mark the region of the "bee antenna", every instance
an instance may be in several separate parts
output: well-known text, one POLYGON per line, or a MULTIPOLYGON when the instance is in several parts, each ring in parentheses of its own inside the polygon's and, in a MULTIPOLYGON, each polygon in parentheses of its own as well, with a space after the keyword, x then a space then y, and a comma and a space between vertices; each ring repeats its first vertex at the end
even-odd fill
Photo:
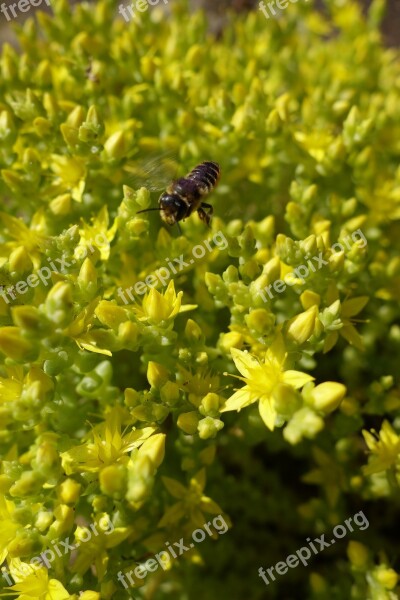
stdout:
POLYGON ((143 209, 139 211, 136 212, 136 214, 152 211, 157 211, 164 210, 160 207, 156 207, 158 208, 153 208, 143 209))

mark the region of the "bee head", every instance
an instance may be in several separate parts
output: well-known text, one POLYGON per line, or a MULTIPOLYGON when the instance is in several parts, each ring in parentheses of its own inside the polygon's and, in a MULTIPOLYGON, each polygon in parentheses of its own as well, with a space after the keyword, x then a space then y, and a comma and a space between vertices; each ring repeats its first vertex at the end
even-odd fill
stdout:
POLYGON ((187 210, 187 206, 185 202, 176 194, 165 192, 160 196, 159 203, 161 213, 161 217, 164 222, 169 225, 173 225, 184 218, 186 215, 187 210))

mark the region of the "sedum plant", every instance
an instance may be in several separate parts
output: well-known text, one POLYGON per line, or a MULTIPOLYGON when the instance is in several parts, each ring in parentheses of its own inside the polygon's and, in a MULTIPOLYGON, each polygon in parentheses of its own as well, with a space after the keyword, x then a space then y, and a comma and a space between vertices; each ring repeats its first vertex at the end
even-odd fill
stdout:
POLYGON ((16 25, 19 48, 4 44, 0 59, 0 193, 2 199, 0 245, 0 488, 2 593, 21 600, 107 599, 280 598, 391 600, 398 597, 398 552, 392 532, 399 511, 400 403, 398 368, 400 341, 400 167, 400 73, 397 51, 384 49, 378 28, 385 8, 384 0, 373 0, 366 16, 355 1, 326 0, 323 14, 310 3, 291 4, 274 19, 266 20, 260 11, 230 17, 218 40, 209 34, 206 18, 177 0, 165 11, 151 7, 126 24, 111 0, 73 6, 62 0, 52 0, 52 12, 16 25), (163 225, 157 212, 135 214, 158 203, 151 186, 158 173, 154 168, 145 187, 131 174, 138 162, 166 152, 182 176, 205 159, 220 163, 222 180, 211 200, 215 215, 209 230, 196 214, 182 223, 182 233, 163 225), (350 532, 335 545, 267 585, 259 575, 259 567, 268 568, 361 510, 370 527, 350 532), (227 525, 146 575, 136 570, 128 586, 119 577, 184 538, 209 522, 227 525))

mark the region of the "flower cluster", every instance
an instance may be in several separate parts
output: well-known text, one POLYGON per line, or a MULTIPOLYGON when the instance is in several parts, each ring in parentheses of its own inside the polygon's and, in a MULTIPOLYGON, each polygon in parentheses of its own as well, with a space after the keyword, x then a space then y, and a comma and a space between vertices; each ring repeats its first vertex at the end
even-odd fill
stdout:
POLYGON ((306 535, 319 536, 361 509, 371 525, 361 538, 338 542, 308 568, 292 569, 270 596, 391 600, 397 597, 397 546, 390 534, 395 520, 400 481, 400 391, 397 371, 400 348, 400 171, 399 167, 400 79, 399 54, 383 47, 379 31, 385 0, 373 0, 366 17, 355 0, 326 0, 323 14, 311 3, 294 3, 277 19, 266 20, 259 11, 229 17, 219 38, 211 37, 204 14, 190 12, 184 0, 170 2, 168 14, 156 6, 128 24, 118 16, 114 0, 73 5, 65 0, 51 0, 52 14, 38 12, 17 29, 19 48, 4 44, 0 57, 0 284, 7 290, 53 261, 70 265, 7 302, 0 293, 0 566, 17 575, 14 585, 0 576, 0 589, 18 600, 124 600, 130 597, 116 576, 219 515, 230 526, 223 538, 216 533, 166 568, 150 574, 135 587, 136 598, 264 598, 265 586, 256 572, 260 564, 271 565, 294 552, 306 535), (157 205, 157 197, 128 177, 136 160, 170 151, 182 176, 204 159, 219 162, 223 178, 212 198, 214 216, 209 232, 196 214, 182 223, 182 234, 163 225, 157 212, 135 213, 157 205), (222 231, 227 244, 212 249, 140 296, 122 300, 118 292, 145 280, 174 257, 190 256, 194 247, 222 231), (28 562, 67 537, 75 550, 33 570, 28 562), (265 303, 260 292, 278 280, 290 281, 289 287, 265 303), (89 523, 110 522, 113 528, 83 543, 89 523), (295 275, 315 255, 324 266, 302 278, 295 275), (351 235, 362 230, 366 244, 351 235))

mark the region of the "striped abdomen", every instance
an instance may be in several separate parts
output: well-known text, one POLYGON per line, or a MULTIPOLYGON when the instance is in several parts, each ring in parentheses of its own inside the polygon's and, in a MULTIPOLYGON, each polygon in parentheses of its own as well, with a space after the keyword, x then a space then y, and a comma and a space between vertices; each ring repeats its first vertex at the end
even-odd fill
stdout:
POLYGON ((186 177, 186 179, 190 179, 195 182, 201 189, 203 195, 210 193, 217 184, 220 176, 220 169, 218 164, 214 162, 209 161, 205 161, 199 165, 194 168, 186 177))

